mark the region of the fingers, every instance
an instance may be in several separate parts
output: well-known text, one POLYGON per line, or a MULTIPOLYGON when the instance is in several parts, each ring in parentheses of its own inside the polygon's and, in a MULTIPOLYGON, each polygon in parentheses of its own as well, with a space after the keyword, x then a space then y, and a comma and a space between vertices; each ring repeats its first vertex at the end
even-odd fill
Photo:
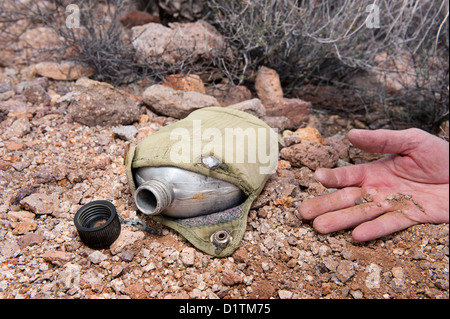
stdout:
POLYGON ((388 130, 364 130, 354 129, 349 132, 348 137, 349 141, 356 147, 362 150, 372 153, 395 154, 401 154, 405 155, 416 149, 422 142, 427 133, 418 129, 411 129, 398 131, 388 130))
POLYGON ((340 230, 351 228, 373 219, 392 210, 392 207, 386 201, 381 204, 373 202, 363 204, 339 210, 324 214, 319 216, 314 220, 313 225, 316 230, 323 234, 334 232, 340 230))
POLYGON ((351 186, 359 186, 363 182, 365 175, 366 165, 357 165, 353 166, 340 167, 333 169, 319 168, 315 173, 315 178, 326 187, 331 188, 341 188, 351 186))
POLYGON ((408 217, 410 207, 405 207, 405 205, 387 200, 380 202, 370 202, 354 206, 355 203, 351 204, 350 199, 357 195, 357 191, 361 194, 361 189, 353 188, 346 194, 348 207, 332 211, 330 210, 323 212, 322 210, 331 206, 325 207, 321 206, 318 210, 309 212, 308 209, 313 208, 316 203, 312 199, 304 204, 308 204, 300 213, 306 219, 310 216, 314 216, 313 227, 320 233, 325 234, 337 231, 356 227, 352 233, 353 239, 357 241, 369 241, 405 229, 418 223, 418 222, 408 217))
POLYGON ((298 212, 303 219, 313 219, 320 215, 325 213, 342 209, 350 207, 355 205, 355 200, 363 196, 361 188, 353 187, 349 187, 344 189, 325 195, 318 197, 313 198, 306 201, 298 207, 298 212))
POLYGON ((352 235, 353 239, 357 241, 368 241, 376 239, 393 233, 407 228, 418 223, 410 219, 407 215, 400 211, 393 211, 385 214, 373 220, 363 223, 357 227, 353 230, 352 235))

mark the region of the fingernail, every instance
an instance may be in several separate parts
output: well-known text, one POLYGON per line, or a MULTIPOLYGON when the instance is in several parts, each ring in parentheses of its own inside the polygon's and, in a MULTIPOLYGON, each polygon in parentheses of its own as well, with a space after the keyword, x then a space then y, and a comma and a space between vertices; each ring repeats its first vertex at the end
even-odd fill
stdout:
POLYGON ((358 135, 363 131, 365 130, 359 129, 351 129, 348 133, 348 138, 352 139, 351 138, 353 135, 353 137, 357 135, 358 135))
POLYGON ((320 168, 317 171, 316 169, 315 176, 316 180, 318 180, 320 182, 324 180, 325 178, 326 180, 326 173, 324 169, 320 168))

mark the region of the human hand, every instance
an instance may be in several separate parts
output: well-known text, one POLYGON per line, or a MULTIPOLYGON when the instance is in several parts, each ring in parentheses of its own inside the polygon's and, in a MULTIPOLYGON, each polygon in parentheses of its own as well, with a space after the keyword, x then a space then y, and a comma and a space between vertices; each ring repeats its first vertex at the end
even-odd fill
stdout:
POLYGON ((374 131, 362 130, 351 130, 347 137, 354 146, 368 152, 390 154, 383 159, 371 163, 330 169, 318 169, 315 174, 317 180, 329 188, 343 188, 338 191, 308 200, 299 207, 299 215, 305 219, 314 219, 313 227, 322 234, 355 227, 351 235, 355 241, 367 241, 384 236, 420 223, 449 223, 449 143, 437 137, 418 129, 410 129, 401 131, 379 130, 374 131))

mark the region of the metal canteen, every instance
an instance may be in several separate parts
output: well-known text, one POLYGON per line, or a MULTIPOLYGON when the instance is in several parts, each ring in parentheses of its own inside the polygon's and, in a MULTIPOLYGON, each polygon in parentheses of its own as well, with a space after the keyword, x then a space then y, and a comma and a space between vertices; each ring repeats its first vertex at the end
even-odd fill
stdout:
POLYGON ((175 218, 189 218, 213 213, 225 210, 239 205, 244 202, 246 198, 244 192, 236 186, 230 183, 175 167, 144 167, 135 170, 134 175, 136 183, 138 187, 134 195, 134 199, 137 207, 141 212, 147 215, 154 215, 161 214, 175 218))

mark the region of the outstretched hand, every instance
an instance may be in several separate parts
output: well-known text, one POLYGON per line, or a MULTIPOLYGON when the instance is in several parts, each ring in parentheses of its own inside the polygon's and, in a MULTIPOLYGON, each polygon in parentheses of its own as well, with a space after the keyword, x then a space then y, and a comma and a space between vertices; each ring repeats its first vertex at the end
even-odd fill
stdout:
POLYGON ((351 236, 357 241, 367 241, 384 236, 420 223, 449 223, 449 143, 439 138, 418 129, 410 129, 401 131, 379 130, 374 131, 360 130, 349 131, 348 138, 353 145, 367 152, 390 154, 383 159, 371 163, 330 169, 318 169, 315 174, 317 180, 329 188, 343 188, 335 192, 308 200, 299 207, 299 215, 305 219, 314 219, 313 227, 322 234, 355 227, 351 236))

